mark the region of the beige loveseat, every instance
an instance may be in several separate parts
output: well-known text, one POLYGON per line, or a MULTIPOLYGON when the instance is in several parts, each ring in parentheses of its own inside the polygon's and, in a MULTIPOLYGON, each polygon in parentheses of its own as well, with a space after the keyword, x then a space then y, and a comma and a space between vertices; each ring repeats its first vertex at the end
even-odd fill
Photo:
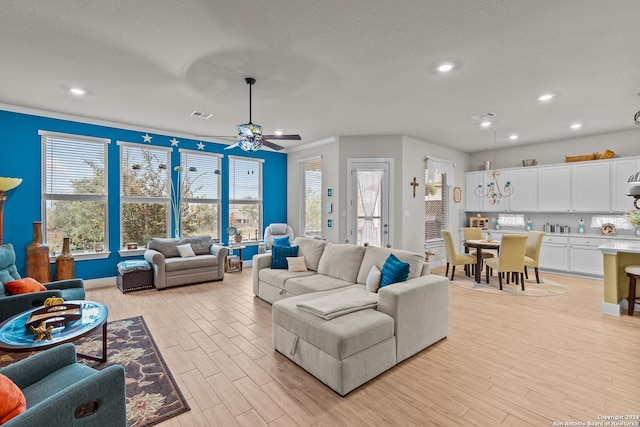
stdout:
POLYGON ((169 287, 208 281, 216 281, 223 280, 225 259, 228 251, 226 247, 214 244, 210 236, 194 236, 182 238, 152 238, 148 244, 148 248, 145 252, 144 257, 152 266, 154 278, 154 285, 159 290, 169 287), (190 245, 195 256, 187 257, 182 257, 177 246, 190 245))
POLYGON ((298 256, 304 256, 307 272, 296 272, 271 268, 271 254, 261 254, 253 256, 253 284, 254 294, 272 304, 273 347, 340 394, 344 395, 395 365, 448 335, 448 278, 431 275, 422 255, 405 251, 381 248, 329 243, 323 241, 298 237, 294 243, 298 248, 298 256), (390 253, 411 266, 408 280, 380 288, 377 293, 371 293, 364 288, 373 264, 381 269, 390 253), (328 320, 303 308, 310 304, 337 304, 345 314, 328 320), (349 300, 373 302, 375 306, 350 312, 349 300))

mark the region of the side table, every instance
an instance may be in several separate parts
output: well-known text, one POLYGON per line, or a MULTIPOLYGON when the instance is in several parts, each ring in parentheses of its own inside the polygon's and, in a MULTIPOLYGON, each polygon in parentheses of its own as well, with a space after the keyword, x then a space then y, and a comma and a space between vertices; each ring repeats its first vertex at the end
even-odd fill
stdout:
POLYGON ((243 265, 242 250, 246 248, 246 246, 237 245, 231 246, 227 246, 229 252, 226 258, 225 263, 225 273, 238 272, 243 272, 243 265), (237 255, 232 251, 237 251, 237 255))

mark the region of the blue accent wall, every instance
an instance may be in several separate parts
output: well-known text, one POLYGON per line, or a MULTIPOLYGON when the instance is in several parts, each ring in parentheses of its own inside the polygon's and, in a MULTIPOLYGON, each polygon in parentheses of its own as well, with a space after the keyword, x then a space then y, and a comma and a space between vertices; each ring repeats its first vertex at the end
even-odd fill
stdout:
MULTIPOLYGON (((26 269, 26 248, 33 238, 32 222, 42 220, 41 187, 41 140, 38 130, 111 139, 108 149, 108 232, 110 256, 106 259, 76 261, 75 268, 76 278, 91 279, 116 276, 116 263, 123 259, 118 254, 120 238, 119 197, 119 148, 116 142, 121 141, 150 145, 170 147, 174 135, 158 134, 141 130, 131 130, 0 110, 0 176, 22 178, 21 185, 7 193, 8 198, 5 204, 4 214, 3 243, 12 243, 15 248, 19 273, 24 277, 26 269), (143 144, 142 135, 147 133, 152 137, 151 144, 143 144)), ((287 202, 287 154, 260 150, 250 155, 240 149, 224 150, 227 145, 204 142, 204 152, 223 154, 221 174, 222 186, 221 240, 226 243, 228 239, 225 233, 228 223, 228 155, 259 158, 264 159, 263 170, 263 222, 265 226, 274 222, 286 222, 287 202)), ((198 140, 188 139, 175 136, 180 142, 178 148, 197 150, 198 140)), ((257 251, 257 246, 249 246, 243 252, 243 259, 250 259, 257 251)), ((173 146, 171 170, 180 163, 178 149, 173 146)))

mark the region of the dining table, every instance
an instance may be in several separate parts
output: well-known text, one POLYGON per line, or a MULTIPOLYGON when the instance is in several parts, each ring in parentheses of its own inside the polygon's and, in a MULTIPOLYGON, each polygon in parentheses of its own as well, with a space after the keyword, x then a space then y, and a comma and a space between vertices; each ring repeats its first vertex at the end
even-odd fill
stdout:
POLYGON ((465 248, 470 249, 476 249, 476 262, 477 262, 475 270, 475 282, 480 283, 481 279, 482 254, 482 250, 489 249, 495 250, 499 250, 500 246, 500 242, 495 240, 485 239, 479 240, 465 240, 464 243, 465 248))

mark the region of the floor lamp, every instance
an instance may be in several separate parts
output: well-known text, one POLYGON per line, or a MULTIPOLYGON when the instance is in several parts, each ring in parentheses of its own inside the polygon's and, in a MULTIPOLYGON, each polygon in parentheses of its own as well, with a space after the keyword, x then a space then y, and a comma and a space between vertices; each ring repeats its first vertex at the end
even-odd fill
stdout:
POLYGON ((7 198, 5 192, 10 190, 18 186, 22 182, 22 178, 14 178, 0 177, 0 245, 4 244, 3 243, 2 238, 3 222, 3 218, 4 204, 7 198))

